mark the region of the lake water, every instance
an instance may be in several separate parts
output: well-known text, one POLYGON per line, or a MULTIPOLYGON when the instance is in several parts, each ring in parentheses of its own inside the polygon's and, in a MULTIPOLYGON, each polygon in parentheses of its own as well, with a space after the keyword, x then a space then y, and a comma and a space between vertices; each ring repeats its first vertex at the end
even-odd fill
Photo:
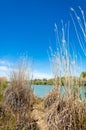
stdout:
POLYGON ((86 100, 86 86, 85 88, 81 88, 80 91, 80 95, 82 100, 86 100))
MULTIPOLYGON (((45 97, 49 92, 53 90, 54 87, 50 85, 32 85, 33 91, 34 89, 34 94, 39 97, 45 97)), ((80 91, 80 96, 82 100, 86 100, 86 88, 81 88, 80 91)), ((64 87, 61 87, 60 90, 63 95, 65 94, 65 91, 64 87)))
POLYGON ((33 91, 34 89, 34 94, 39 97, 43 97, 47 95, 46 94, 53 90, 53 86, 49 85, 32 85, 33 91))

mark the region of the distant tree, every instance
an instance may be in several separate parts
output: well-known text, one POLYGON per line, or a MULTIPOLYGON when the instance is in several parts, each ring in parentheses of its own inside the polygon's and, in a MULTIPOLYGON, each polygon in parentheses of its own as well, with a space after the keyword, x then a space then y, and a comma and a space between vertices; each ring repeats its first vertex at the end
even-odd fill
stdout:
POLYGON ((52 85, 54 84, 54 79, 49 79, 47 83, 47 84, 52 85))
POLYGON ((5 77, 0 77, 0 83, 3 83, 7 81, 7 78, 5 77))
POLYGON ((86 72, 82 72, 80 76, 81 77, 86 78, 86 72))

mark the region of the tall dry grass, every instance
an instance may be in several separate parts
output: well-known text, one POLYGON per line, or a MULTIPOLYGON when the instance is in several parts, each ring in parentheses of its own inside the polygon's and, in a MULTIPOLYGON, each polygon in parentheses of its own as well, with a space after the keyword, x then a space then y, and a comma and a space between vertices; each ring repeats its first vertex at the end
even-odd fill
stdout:
POLYGON ((80 102, 82 101, 75 99, 77 100, 73 100, 71 96, 71 98, 67 97, 69 98, 59 100, 54 104, 53 104, 51 109, 47 112, 47 118, 46 120, 49 130, 85 130, 86 128, 86 104, 84 102, 80 102))
POLYGON ((38 129, 37 126, 36 122, 31 117, 31 112, 33 109, 33 105, 35 101, 35 99, 32 88, 31 87, 31 78, 30 80, 31 74, 29 70, 31 69, 28 68, 29 66, 27 57, 24 57, 20 59, 18 63, 18 67, 17 68, 12 70, 10 76, 10 83, 8 87, 6 89, 4 93, 4 98, 3 105, 6 109, 8 111, 14 115, 16 119, 16 128, 14 129, 19 130, 23 130, 21 129, 30 130, 35 130, 33 129, 37 130, 38 129))
MULTIPOLYGON (((74 43, 72 43, 72 46, 71 46, 69 34, 70 34, 70 29, 69 31, 70 25, 70 23, 66 24, 65 25, 63 21, 61 21, 62 25, 62 28, 59 30, 57 25, 55 24, 56 41, 57 43, 56 51, 54 52, 50 47, 51 51, 51 60, 52 68, 54 76, 54 83, 55 89, 46 97, 45 98, 44 103, 44 107, 47 113, 46 120, 47 125, 49 129, 50 130, 86 130, 86 104, 85 100, 84 102, 80 100, 80 93, 79 91, 82 86, 82 80, 81 76, 80 79, 78 76, 82 69, 82 66, 79 66, 83 63, 82 61, 82 60, 76 50, 77 49, 74 45, 74 43), (65 93, 65 97, 62 96, 59 88, 62 86, 62 82, 61 80, 63 76, 64 78, 64 83, 65 93), (78 62, 77 61, 82 62, 82 63, 78 64, 78 62)), ((84 35, 84 39, 85 41, 86 27, 86 23, 84 26, 85 28, 82 28, 79 22, 80 29, 82 29, 82 32, 80 32, 84 35)), ((83 47, 83 43, 79 41, 79 45, 80 45, 82 51, 86 54, 86 50, 84 45, 83 47)), ((73 20, 75 19, 72 19, 75 30, 76 30, 75 22, 73 20)), ((82 14, 82 11, 80 7, 79 7, 81 12, 82 14)), ((79 36, 80 35, 77 35, 77 39, 79 36)), ((84 14, 83 16, 83 21, 84 19, 84 14)), ((72 11, 75 11, 73 10, 72 8, 72 11)), ((76 16, 76 13, 74 12, 75 14, 76 16)))

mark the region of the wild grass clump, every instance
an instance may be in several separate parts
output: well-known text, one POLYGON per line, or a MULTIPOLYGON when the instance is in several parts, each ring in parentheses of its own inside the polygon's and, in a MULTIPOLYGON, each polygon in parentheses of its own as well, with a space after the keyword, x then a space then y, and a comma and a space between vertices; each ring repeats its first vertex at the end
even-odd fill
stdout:
POLYGON ((29 83, 30 79, 27 78, 29 78, 28 71, 27 61, 25 58, 23 59, 19 62, 19 65, 17 69, 15 69, 11 72, 10 79, 10 83, 9 88, 8 86, 4 93, 4 106, 6 106, 6 108, 14 114, 17 113, 20 115, 18 116, 23 116, 21 115, 27 113, 27 110, 31 110, 33 106, 34 100, 33 90, 31 88, 31 84, 29 83))
MULTIPOLYGON (((44 105, 45 103, 45 109, 47 106, 48 109, 46 119, 47 127, 48 125, 49 130, 86 130, 86 102, 81 100, 80 97, 80 88, 82 88, 85 84, 81 77, 79 78, 80 73, 82 70, 82 62, 83 64, 81 57, 82 57, 77 50, 77 46, 73 43, 71 45, 71 41, 69 35, 70 32, 69 29, 70 24, 64 24, 62 20, 62 27, 60 31, 58 30, 58 26, 55 24, 56 41, 57 43, 56 51, 54 53, 51 48, 51 56, 50 60, 52 65, 52 68, 54 76, 54 85, 57 91, 58 92, 54 92, 54 90, 49 96, 45 98, 44 105), (61 92, 60 93, 60 98, 56 98, 59 97, 55 94, 59 92, 59 88, 62 86, 62 84, 65 89, 65 97, 62 97, 61 92), (53 95, 55 95, 55 98, 52 99, 53 95), (49 108, 48 106, 52 105, 49 108), (79 65, 78 63, 79 61, 79 65)), ((85 19, 83 10, 79 7, 83 17, 83 19, 80 19, 80 18, 77 14, 73 8, 72 7, 72 11, 74 11, 75 15, 78 19, 79 26, 81 30, 82 35, 86 42, 85 35, 86 37, 86 23, 85 26, 84 26, 80 23, 86 22, 82 20, 85 19), (81 26, 85 27, 84 29, 83 27, 81 26)), ((83 41, 81 41, 81 37, 79 37, 75 23, 74 19, 72 17, 73 24, 76 31, 79 43, 79 45, 83 51, 86 57, 86 51, 83 41)))
POLYGON ((30 76, 30 71, 28 74, 28 70, 29 71, 26 57, 20 60, 20 61, 17 69, 13 69, 11 72, 10 79, 10 83, 9 85, 4 92, 4 98, 3 105, 6 109, 9 112, 13 114, 11 115, 14 115, 16 119, 16 130, 23 130, 21 129, 28 130, 38 130, 35 128, 36 126, 36 122, 35 124, 31 118, 30 119, 31 113, 31 112, 33 109, 33 105, 35 101, 35 99, 32 88, 31 89, 30 76), (34 127, 33 128, 31 124, 32 123, 34 127), (26 119, 30 118, 29 119, 29 120, 26 119))
POLYGON ((84 104, 84 102, 79 101, 81 100, 76 100, 74 101, 71 97, 70 99, 66 98, 68 99, 63 99, 59 101, 58 100, 56 104, 54 104, 54 105, 50 111, 48 112, 46 122, 47 120, 47 124, 49 128, 49 130, 85 130, 86 128, 86 104, 84 104))
POLYGON ((58 89, 53 89, 55 90, 51 90, 53 91, 51 92, 47 95, 46 96, 44 99, 43 104, 44 109, 49 110, 56 101, 60 100, 60 95, 58 91, 56 90, 58 89))
POLYGON ((34 101, 34 97, 33 92, 31 88, 19 87, 16 88, 12 87, 9 86, 5 91, 4 96, 4 106, 6 106, 6 107, 11 113, 16 114, 18 113, 20 117, 21 116, 27 113, 28 109, 29 110, 31 111, 33 108, 34 101))
POLYGON ((16 126, 16 130, 39 130, 37 124, 35 120, 28 118, 30 119, 26 118, 20 118, 22 119, 18 122, 17 122, 16 126))
POLYGON ((2 106, 0 106, 0 130, 15 130, 15 126, 16 120, 14 116, 10 113, 2 106))

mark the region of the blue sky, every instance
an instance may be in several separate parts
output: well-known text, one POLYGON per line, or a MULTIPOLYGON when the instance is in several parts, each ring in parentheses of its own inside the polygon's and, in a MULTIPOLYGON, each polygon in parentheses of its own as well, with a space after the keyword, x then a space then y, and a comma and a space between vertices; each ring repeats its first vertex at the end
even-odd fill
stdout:
MULTIPOLYGON (((52 48, 56 48, 56 42, 54 28, 54 24, 56 23, 60 29, 61 25, 61 20, 62 18, 65 23, 69 20, 72 22, 72 21, 70 17, 70 7, 74 7, 77 12, 78 8, 76 8, 80 5, 84 10, 86 9, 85 4, 86 6, 86 0, 2 0, 4 1, 0 1, 0 56, 1 66, 4 67, 4 62, 6 66, 6 62, 10 62, 14 63, 20 56, 21 55, 27 53, 33 60, 34 61, 33 68, 37 75, 38 73, 40 77, 44 76, 44 72, 45 74, 45 78, 50 76, 51 74, 51 70, 48 56, 49 46, 52 46, 52 48)), ((81 49, 81 54, 85 64, 85 58, 81 49)), ((72 35, 71 37, 71 41, 76 42, 74 37, 72 35)), ((71 23, 71 25, 70 30, 73 31, 73 28, 71 23)), ((83 70, 85 70, 85 66, 83 64, 83 70)), ((80 50, 79 46, 77 50, 80 50)))

